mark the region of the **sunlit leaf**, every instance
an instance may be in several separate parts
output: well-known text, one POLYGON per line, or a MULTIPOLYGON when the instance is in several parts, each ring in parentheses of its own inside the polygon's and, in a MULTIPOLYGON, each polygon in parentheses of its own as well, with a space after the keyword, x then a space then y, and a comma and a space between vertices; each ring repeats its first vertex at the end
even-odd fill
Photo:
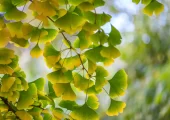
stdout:
POLYGON ((60 119, 60 120, 64 117, 63 110, 59 108, 56 108, 52 110, 52 112, 53 114, 56 119, 60 119))
POLYGON ((55 21, 55 25, 60 28, 64 30, 68 33, 70 34, 74 34, 76 31, 80 30, 83 25, 84 25, 85 21, 85 19, 83 19, 83 17, 76 15, 78 14, 68 12, 67 14, 66 14, 62 17, 55 21))
POLYGON ((14 55, 14 51, 7 48, 0 48, 0 64, 8 64, 12 62, 12 58, 16 57, 14 55))
POLYGON ((103 67, 99 66, 97 66, 96 72, 96 76, 95 89, 97 90, 102 89, 102 88, 107 82, 105 77, 109 76, 108 75, 107 69, 106 71, 103 67))
POLYGON ((94 95, 90 95, 90 97, 89 95, 86 103, 89 107, 93 109, 97 109, 99 107, 99 103, 98 98, 94 95))
POLYGON ((30 52, 30 54, 33 58, 37 58, 41 56, 43 53, 43 52, 37 43, 36 46, 34 46, 30 52))
POLYGON ((108 116, 118 116, 119 113, 122 113, 124 108, 125 108, 126 104, 125 103, 121 101, 111 100, 110 106, 109 107, 106 113, 107 113, 108 116))
POLYGON ((121 36, 118 30, 113 26, 111 26, 111 33, 110 31, 108 40, 109 44, 111 44, 113 46, 120 44, 121 42, 122 37, 121 36))
POLYGON ((17 111, 15 114, 22 120, 32 120, 33 118, 32 117, 28 112, 24 111, 17 111))
POLYGON ((69 100, 65 101, 61 100, 63 101, 60 101, 59 106, 63 108, 66 108, 68 110, 73 110, 79 107, 77 103, 74 101, 67 101, 69 100))
POLYGON ((125 91, 127 88, 127 76, 125 71, 123 70, 119 70, 113 77, 110 81, 109 79, 110 86, 110 90, 109 95, 113 98, 118 97, 124 95, 125 91))
POLYGON ((74 73, 73 77, 74 75, 74 86, 79 89, 81 90, 85 90, 92 86, 94 84, 93 81, 90 80, 83 77, 79 74, 78 73, 74 73))
POLYGON ((89 105, 85 104, 84 105, 72 111, 71 114, 70 114, 73 119, 80 120, 99 120, 99 116, 98 115, 94 110, 87 106, 89 105))
POLYGON ((13 71, 14 72, 12 68, 6 65, 0 65, 0 74, 8 74, 12 75, 13 71))
POLYGON ((10 40, 14 43, 14 45, 18 47, 22 47, 27 48, 29 45, 29 41, 23 38, 19 38, 15 37, 10 40))
POLYGON ((25 18, 26 18, 27 15, 25 15, 27 14, 19 10, 15 7, 12 7, 11 9, 7 11, 5 15, 4 14, 5 19, 10 20, 14 20, 19 21, 25 18))
POLYGON ((1 88, 1 92, 8 92, 11 87, 14 83, 15 79, 15 77, 4 77, 4 79, 3 77, 1 81, 2 87, 1 88))
POLYGON ((110 47, 103 47, 100 53, 101 53, 102 56, 108 58, 116 58, 120 56, 120 53, 118 49, 112 46, 108 46, 110 47))
POLYGON ((20 97, 17 104, 17 107, 19 110, 28 108, 28 107, 34 103, 34 101, 37 97, 37 89, 35 84, 33 83, 32 83, 28 85, 30 86, 29 87, 27 91, 21 91, 20 93, 20 97))
POLYGON ((94 63, 90 60, 88 60, 88 72, 89 74, 93 74, 95 71, 97 67, 96 63, 94 63))
POLYGON ((164 5, 159 2, 155 0, 151 2, 143 9, 143 11, 144 13, 150 16, 154 15, 153 14, 154 12, 157 16, 158 15, 164 10, 164 5))
POLYGON ((55 71, 53 72, 48 74, 47 77, 49 81, 53 84, 58 83, 68 83, 72 81, 73 80, 72 71, 68 70, 70 71, 63 72, 62 70, 57 70, 59 71, 55 71))
POLYGON ((44 54, 45 60, 49 68, 53 67, 55 64, 55 63, 59 61, 60 57, 60 52, 55 49, 50 43, 47 43, 45 46, 43 56, 44 54))
POLYGON ((38 91, 44 91, 45 79, 43 78, 39 78, 34 81, 30 83, 34 83, 36 86, 38 91))
POLYGON ((58 95, 58 97, 62 96, 62 99, 65 100, 69 100, 74 101, 76 99, 76 95, 72 89, 69 83, 56 83, 58 84, 54 84, 53 87, 54 90, 57 97, 58 95))

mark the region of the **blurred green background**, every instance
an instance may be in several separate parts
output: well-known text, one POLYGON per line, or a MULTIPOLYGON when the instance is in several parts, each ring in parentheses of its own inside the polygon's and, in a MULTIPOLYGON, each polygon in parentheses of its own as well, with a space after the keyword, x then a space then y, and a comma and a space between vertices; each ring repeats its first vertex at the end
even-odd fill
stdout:
MULTIPOLYGON (((133 4, 131 0, 107 0, 105 7, 97 9, 97 12, 102 12, 104 11, 112 15, 111 23, 121 32, 122 38, 122 44, 118 47, 122 54, 121 58, 115 60, 114 64, 108 68, 112 74, 119 69, 124 68, 128 74, 128 89, 124 97, 119 98, 127 103, 123 113, 119 114, 119 116, 111 117, 106 116, 103 112, 107 105, 105 107, 108 98, 99 96, 100 100, 102 104, 99 111, 101 116, 101 120, 170 120, 170 9, 170 0, 164 0, 160 1, 165 5, 165 11, 158 16, 154 16, 156 15, 150 17, 142 13, 142 8, 145 6, 133 4)), ((25 49, 21 49, 16 52, 20 55, 20 65, 28 75, 27 74, 27 78, 30 82, 40 77, 46 78, 46 74, 51 71, 46 66, 43 57, 36 59, 31 58, 29 54, 30 51, 25 49)), ((110 24, 106 24, 103 28, 108 34, 110 30, 110 24)), ((54 42, 53 41, 53 45, 59 45, 62 43, 54 42)), ((29 48, 31 49, 34 45, 29 48)), ((60 39, 60 37, 57 38, 60 39)))

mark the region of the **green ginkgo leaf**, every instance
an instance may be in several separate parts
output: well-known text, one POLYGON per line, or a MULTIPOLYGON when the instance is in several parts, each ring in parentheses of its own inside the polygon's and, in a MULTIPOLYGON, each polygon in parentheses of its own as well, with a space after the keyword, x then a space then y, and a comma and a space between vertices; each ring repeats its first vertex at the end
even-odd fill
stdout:
POLYGON ((27 48, 29 45, 29 41, 23 38, 19 38, 15 37, 10 40, 14 43, 14 45, 18 47, 22 47, 27 48))
POLYGON ((80 120, 99 120, 99 116, 98 115, 94 110, 87 106, 89 105, 85 104, 84 105, 72 111, 71 114, 70 114, 73 119, 80 120))
POLYGON ((8 101, 11 101, 12 103, 16 103, 18 100, 20 96, 20 93, 17 91, 13 91, 13 95, 12 96, 8 96, 8 101))
POLYGON ((122 37, 121 36, 118 30, 113 26, 111 26, 111 33, 110 31, 108 41, 110 45, 114 46, 120 44, 121 42, 122 37))
POLYGON ((1 92, 8 92, 10 88, 11 88, 15 81, 15 77, 3 77, 1 81, 2 87, 1 88, 1 92))
POLYGON ((164 5, 159 2, 155 0, 151 2, 143 9, 143 11, 144 13, 150 16, 154 15, 153 14, 154 12, 157 16, 158 15, 164 10, 164 5))
POLYGON ((32 49, 30 52, 30 54, 33 58, 37 58, 41 56, 43 53, 43 49, 42 51, 38 44, 36 44, 32 49))
POLYGON ((93 109, 97 109, 99 107, 99 103, 98 98, 94 95, 90 95, 90 97, 89 95, 86 103, 89 107, 93 109))
POLYGON ((80 4, 81 3, 88 1, 89 0, 68 0, 68 3, 73 5, 76 6, 80 4))
POLYGON ((60 52, 55 49, 50 43, 46 43, 44 50, 43 56, 45 57, 45 62, 46 60, 47 66, 50 68, 55 66, 53 65, 57 64, 55 63, 59 61, 60 57, 60 52))
POLYGON ((104 78, 108 76, 108 74, 107 70, 106 70, 101 66, 97 66, 96 71, 96 76, 95 89, 98 90, 103 88, 103 87, 107 82, 106 78, 104 78))
MULTIPOLYGON (((35 119, 35 117, 42 116, 41 115, 42 109, 37 107, 35 107, 33 108, 27 112, 31 115, 32 115, 35 120, 43 120, 41 119, 35 119)), ((41 117, 39 117, 39 118, 40 118, 41 117)))
POLYGON ((58 83, 68 83, 72 81, 73 80, 72 71, 68 70, 69 71, 64 72, 61 70, 57 70, 59 71, 55 71, 53 72, 48 74, 47 77, 49 81, 53 84, 58 83))
POLYGON ((83 77, 79 74, 78 73, 74 73, 73 77, 74 75, 74 82, 73 82, 75 87, 81 90, 85 90, 92 86, 94 84, 93 81, 90 80, 83 77))
POLYGON ((71 110, 71 111, 79 107, 79 106, 75 101, 71 101, 65 100, 67 101, 63 100, 61 102, 60 100, 59 106, 63 108, 66 108, 67 110, 71 110))
POLYGON ((13 22, 11 23, 7 23, 6 25, 11 35, 11 37, 15 37, 15 36, 19 38, 22 38, 23 36, 22 27, 23 23, 21 22, 13 22))
POLYGON ((0 64, 8 64, 12 62, 12 58, 16 57, 14 55, 14 51, 7 48, 0 48, 0 64))
POLYGON ((10 20, 14 20, 19 21, 24 19, 24 17, 25 19, 27 15, 25 15, 27 14, 19 10, 15 7, 12 7, 11 9, 7 11, 5 15, 4 14, 5 19, 10 20))
POLYGON ((94 5, 89 2, 84 2, 80 4, 79 3, 78 8, 81 9, 83 11, 89 11, 94 10, 95 6, 94 8, 94 5))
POLYGON ((14 71, 12 68, 6 65, 1 65, 0 63, 0 74, 7 74, 12 75, 12 74, 14 71))
POLYGON ((72 89, 70 85, 70 83, 57 83, 53 85, 53 88, 57 97, 63 96, 62 97, 63 100, 67 100, 74 101, 76 99, 76 95, 72 89))
POLYGON ((81 65, 81 62, 85 61, 85 58, 84 55, 78 56, 77 54, 76 56, 65 58, 64 59, 60 60, 60 64, 62 64, 63 67, 66 68, 67 70, 72 70, 81 65), (81 60, 80 60, 80 57, 81 57, 81 60), (82 61, 81 61, 82 60, 82 61))
POLYGON ((118 116, 118 114, 123 112, 124 107, 125 109, 126 104, 125 103, 121 101, 111 100, 110 105, 106 113, 108 116, 118 116))
POLYGON ((42 38, 41 36, 39 42, 41 43, 45 43, 53 41, 56 37, 58 33, 57 30, 53 29, 45 29, 45 31, 49 34, 42 36, 41 34, 42 38))
POLYGON ((127 88, 127 76, 125 71, 123 70, 119 70, 113 77, 110 81, 109 79, 110 86, 110 90, 109 95, 113 98, 118 97, 124 95, 125 91, 127 88))
POLYGON ((118 49, 112 46, 108 46, 110 47, 103 47, 100 53, 103 57, 110 58, 116 58, 120 56, 120 53, 118 49))
MULTIPOLYGON (((0 44, 0 48, 5 47, 8 43, 10 40, 10 34, 7 28, 3 28, 5 29, 0 30, 0 39, 1 37, 0 44)), ((0 29, 1 29, 1 28, 0 27, 0 29)))
POLYGON ((5 0, 1 0, 0 3, 0 12, 6 12, 12 8, 13 7, 14 7, 11 2, 12 1, 5 0))
POLYGON ((29 39, 33 33, 34 30, 35 32, 36 27, 33 26, 28 23, 24 23, 22 26, 22 30, 23 36, 25 39, 29 39))
POLYGON ((34 83, 36 86, 38 91, 44 91, 45 79, 43 78, 39 78, 34 81, 30 83, 34 83))
POLYGON ((82 17, 74 13, 67 12, 67 14, 66 14, 62 17, 56 20, 55 23, 56 26, 62 29, 68 33, 70 34, 74 34, 76 31, 81 30, 81 29, 85 22, 85 19, 82 17))
POLYGON ((80 31, 78 35, 79 39, 79 43, 77 44, 79 44, 79 48, 82 50, 86 49, 91 45, 91 41, 88 39, 89 33, 83 30, 81 31, 80 31))
POLYGON ((93 74, 95 71, 97 67, 96 63, 95 63, 90 60, 88 60, 88 72, 89 74, 93 74))
POLYGON ((57 120, 61 120, 64 116, 63 110, 60 108, 56 108, 52 110, 53 115, 56 119, 57 120))
POLYGON ((29 0, 11 0, 13 5, 18 7, 19 6, 25 5, 28 1, 29 0))
POLYGON ((21 91, 20 93, 20 97, 17 104, 17 107, 19 110, 26 109, 31 105, 32 105, 37 98, 37 89, 35 84, 34 83, 30 83, 32 84, 29 84, 29 87, 27 91, 21 91))
POLYGON ((151 0, 142 0, 142 4, 146 4, 146 5, 150 3, 151 2, 153 1, 151 0))
POLYGON ((17 111, 15 114, 22 120, 32 120, 33 118, 32 117, 28 112, 24 111, 17 111))

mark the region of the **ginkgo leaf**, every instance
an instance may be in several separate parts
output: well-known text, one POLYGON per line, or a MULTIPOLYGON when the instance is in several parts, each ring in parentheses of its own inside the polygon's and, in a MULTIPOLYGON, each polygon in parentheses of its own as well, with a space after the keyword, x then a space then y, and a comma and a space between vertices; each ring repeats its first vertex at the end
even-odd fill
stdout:
POLYGON ((47 65, 49 68, 53 67, 56 63, 57 62, 59 61, 60 57, 60 52, 55 49, 50 43, 47 43, 45 46, 43 55, 45 58, 45 62, 46 60, 47 65))
POLYGON ((5 47, 8 43, 10 40, 10 34, 7 28, 3 28, 5 29, 0 30, 0 39, 1 37, 0 44, 0 48, 5 47))
POLYGON ((98 99, 95 95, 92 95, 88 96, 88 98, 86 102, 86 103, 89 107, 93 109, 97 109, 99 107, 99 103, 98 99))
POLYGON ((1 92, 8 92, 10 88, 11 88, 14 83, 15 79, 15 77, 4 77, 4 79, 3 77, 1 81, 2 87, 1 88, 1 92))
POLYGON ((55 71, 53 72, 48 74, 47 77, 49 81, 53 84, 58 83, 68 83, 72 81, 73 80, 72 71, 68 70, 69 71, 64 72, 61 70, 57 70, 59 71, 55 71))
POLYGON ((30 86, 29 87, 27 91, 21 91, 20 93, 20 97, 17 104, 17 107, 19 110, 28 108, 28 107, 34 103, 34 101, 37 97, 37 89, 35 84, 33 83, 32 83, 28 85, 30 86))
POLYGON ((104 0, 94 0, 93 5, 96 7, 94 8, 101 6, 102 6, 106 3, 105 2, 104 0))
POLYGON ((70 34, 74 34, 75 32, 81 29, 81 28, 84 24, 85 23, 85 19, 83 17, 76 15, 78 14, 67 12, 67 14, 66 14, 62 17, 56 20, 55 23, 56 26, 62 29, 68 33, 70 34))
POLYGON ((116 58, 120 56, 120 53, 118 49, 112 46, 108 46, 110 47, 103 47, 100 53, 103 57, 110 58, 116 58))
POLYGON ((43 49, 42 51, 38 44, 35 45, 37 46, 34 46, 30 52, 30 54, 33 58, 37 58, 41 56, 43 53, 43 49))
POLYGON ((79 44, 79 48, 82 50, 87 49, 91 44, 91 42, 88 38, 89 35, 88 32, 87 32, 83 30, 81 31, 80 31, 78 35, 79 39, 79 43, 77 44, 79 44))
POLYGON ((56 98, 57 97, 55 93, 53 88, 53 84, 50 84, 52 83, 48 81, 48 88, 49 92, 48 90, 48 96, 52 98, 56 98))
POLYGON ((42 120, 42 116, 41 115, 42 109, 37 107, 35 107, 33 108, 27 112, 31 115, 32 115, 35 120, 42 120), (35 119, 38 118, 40 119, 35 119))
POLYGON ((19 21, 25 18, 26 18, 27 15, 25 15, 27 14, 19 10, 15 7, 13 7, 9 10, 8 10, 4 16, 6 20, 14 20, 19 21))
POLYGON ((32 117, 28 112, 24 111, 17 111, 15 114, 22 120, 32 120, 33 118, 32 117))
POLYGON ((141 1, 139 0, 133 0, 131 1, 137 4, 141 1))
POLYGON ((42 28, 41 29, 37 28, 36 29, 35 28, 33 32, 32 30, 31 38, 30 41, 33 42, 37 42, 35 43, 40 42, 46 43, 41 40, 41 39, 45 37, 46 36, 48 36, 48 31, 46 29, 42 28))
POLYGON ((164 5, 159 2, 155 0, 151 2, 143 9, 143 11, 144 13, 150 16, 154 15, 153 14, 154 12, 157 16, 158 15, 164 10, 164 5))
POLYGON ((75 73, 73 74, 74 78, 74 82, 73 82, 75 87, 81 90, 85 90, 92 86, 94 84, 93 81, 90 80, 83 77, 79 74, 77 73, 75 73))
POLYGON ((142 4, 146 4, 146 5, 150 3, 152 0, 142 0, 142 4))
POLYGON ((13 95, 12 96, 8 96, 8 101, 11 101, 12 103, 16 103, 18 100, 20 96, 20 93, 17 91, 13 91, 13 95))
POLYGON ((6 65, 0 65, 0 74, 8 74, 12 75, 12 74, 14 71, 12 68, 6 65))
POLYGON ((4 19, 1 15, 0 18, 0 29, 1 31, 4 27, 5 26, 4 19))
POLYGON ((74 101, 76 98, 76 96, 70 85, 70 83, 57 83, 53 85, 53 88, 57 97, 63 96, 62 97, 63 100, 67 100, 74 101))
POLYGON ((76 6, 80 4, 81 3, 88 1, 89 0, 68 0, 68 3, 73 5, 76 6))
POLYGON ((18 47, 22 47, 27 48, 29 45, 29 41, 23 38, 19 38, 16 37, 12 38, 11 37, 11 41, 15 44, 14 45, 18 47))
POLYGON ((127 76, 125 71, 123 70, 119 70, 113 77, 110 81, 109 79, 110 86, 110 90, 109 95, 113 98, 121 96, 125 93, 125 91, 127 88, 127 76))
POLYGON ((93 74, 95 71, 97 67, 96 63, 95 63, 90 60, 88 60, 88 72, 89 74, 93 74))
POLYGON ((108 75, 107 69, 106 71, 102 66, 97 66, 96 71, 96 75, 95 88, 97 90, 104 88, 103 87, 107 82, 105 77, 109 76, 108 75))
POLYGON ((68 110, 73 110, 79 107, 79 105, 74 101, 73 101, 64 100, 60 101, 59 105, 60 107, 65 108, 68 110))
POLYGON ((70 114, 73 119, 80 120, 99 120, 99 116, 98 115, 94 110, 87 106, 89 105, 85 104, 84 105, 72 111, 71 114, 70 114))
POLYGON ((45 2, 41 1, 33 0, 34 2, 33 1, 29 7, 29 9, 30 9, 39 13, 40 14, 42 14, 46 16, 52 16, 56 15, 56 11, 54 7, 47 1, 43 1, 45 2))
MULTIPOLYGON (((0 103, 0 109, 1 113, 4 112, 8 111, 8 106, 5 104, 4 103, 0 103)), ((3 120, 2 118, 1 120, 3 120)), ((1 118, 1 117, 0 116, 0 118, 1 118)))
POLYGON ((11 9, 11 7, 14 7, 11 2, 12 1, 2 0, 0 2, 1 6, 0 4, 0 12, 5 12, 11 9))
POLYGON ((24 23, 22 26, 22 30, 23 36, 25 39, 29 39, 31 37, 32 33, 36 28, 31 25, 28 23, 24 23))
POLYGON ((79 3, 78 8, 84 11, 90 11, 94 9, 95 8, 94 5, 88 2, 84 2, 80 4, 79 3))
POLYGON ((108 116, 118 116, 118 114, 123 112, 124 107, 125 109, 126 104, 125 103, 121 101, 117 101, 112 99, 109 107, 106 113, 108 116))
POLYGON ((43 78, 39 78, 34 81, 30 83, 34 83, 36 86, 38 91, 44 91, 45 79, 43 78))
POLYGON ((12 62, 12 58, 16 57, 14 55, 14 51, 7 48, 0 48, 0 64, 8 64, 12 62))
POLYGON ((104 33, 103 29, 102 31, 99 31, 89 37, 89 38, 93 43, 93 44, 97 46, 102 45, 107 42, 108 36, 104 33))
POLYGON ((60 108, 56 108, 52 110, 52 112, 55 118, 61 120, 64 116, 63 110, 60 108))
POLYGON ((6 25, 12 37, 18 36, 16 37, 21 38, 23 37, 22 29, 22 25, 24 25, 20 22, 13 22, 11 23, 7 23, 6 25))
POLYGON ((49 34, 47 34, 43 36, 41 35, 39 42, 41 43, 45 43, 53 41, 56 37, 58 33, 57 30, 53 29, 45 29, 45 31, 49 34))
POLYGON ((25 5, 28 1, 29 0, 11 0, 13 5, 18 7, 19 6, 25 5))
POLYGON ((110 31, 108 41, 110 45, 114 46, 120 44, 121 42, 122 37, 121 36, 118 30, 113 26, 111 26, 111 33, 110 31))
POLYGON ((61 60, 60 59, 60 64, 62 64, 62 66, 68 70, 72 70, 77 67, 81 65, 81 61, 82 60, 82 63, 85 59, 83 55, 79 56, 81 57, 78 56, 77 54, 76 56, 65 58, 61 60), (82 58, 81 59, 80 61, 80 57, 82 58))

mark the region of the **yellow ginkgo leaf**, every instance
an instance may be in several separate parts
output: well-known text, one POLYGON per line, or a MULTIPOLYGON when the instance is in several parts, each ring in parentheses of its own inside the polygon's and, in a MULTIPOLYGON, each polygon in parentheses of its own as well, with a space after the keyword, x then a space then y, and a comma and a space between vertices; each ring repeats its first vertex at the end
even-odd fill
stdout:
POLYGON ((164 5, 159 2, 155 0, 151 2, 143 9, 143 11, 144 13, 150 16, 154 15, 153 14, 154 12, 157 16, 158 15, 164 10, 164 5))
POLYGON ((110 106, 109 107, 106 113, 108 116, 118 116, 119 113, 122 113, 124 108, 125 108, 126 104, 125 103, 121 101, 111 100, 110 106))
POLYGON ((32 120, 33 118, 32 117, 28 112, 24 111, 17 111, 15 114, 22 120, 32 120))
POLYGON ((0 48, 3 47, 5 47, 8 43, 10 40, 10 34, 7 28, 3 28, 5 29, 0 30, 0 48))
POLYGON ((43 52, 43 49, 42 51, 38 44, 36 44, 36 46, 32 48, 31 52, 30 50, 30 54, 33 58, 37 58, 41 56, 42 56, 43 52))
POLYGON ((8 92, 10 88, 11 88, 14 83, 15 79, 15 77, 4 77, 6 78, 2 78, 1 82, 2 82, 1 92, 8 92))

